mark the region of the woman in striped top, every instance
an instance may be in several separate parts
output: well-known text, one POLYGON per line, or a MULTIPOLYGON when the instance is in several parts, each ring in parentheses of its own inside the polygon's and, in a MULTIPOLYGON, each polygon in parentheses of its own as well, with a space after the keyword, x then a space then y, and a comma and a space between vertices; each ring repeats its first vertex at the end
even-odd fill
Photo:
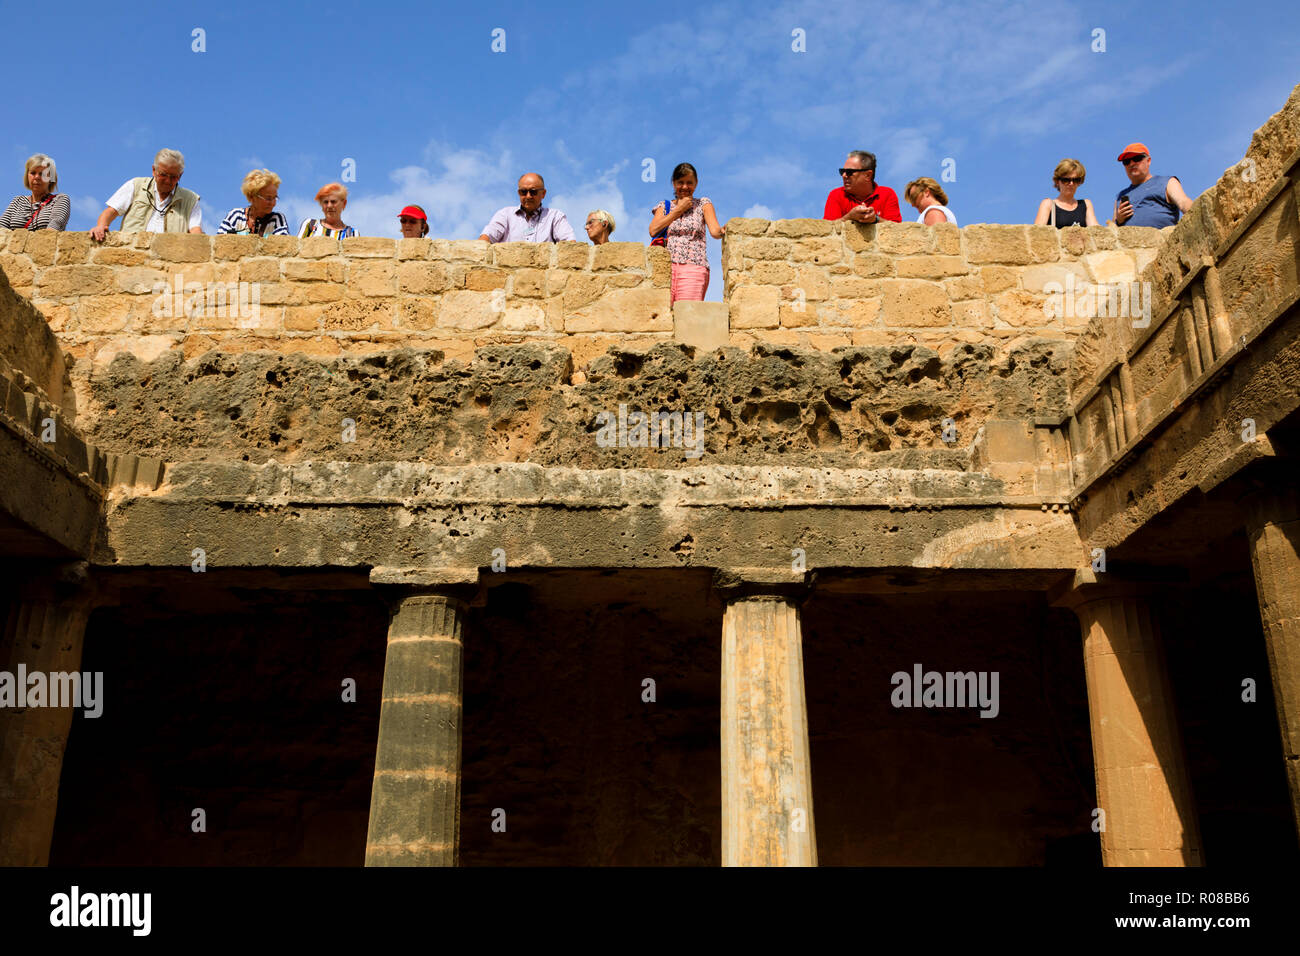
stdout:
POLYGON ((306 219, 300 226, 298 238, 317 237, 335 238, 342 239, 357 235, 355 228, 342 223, 341 214, 347 204, 348 191, 341 183, 331 182, 322 187, 315 197, 322 209, 323 219, 306 219))
POLYGON ((70 201, 68 195, 56 193, 57 171, 54 160, 45 154, 35 154, 26 161, 24 173, 24 187, 30 190, 30 195, 20 195, 13 199, 0 222, 0 228, 37 230, 47 228, 58 231, 65 230, 70 213, 70 201))
POLYGON ((249 207, 232 209, 223 220, 217 234, 289 235, 288 223, 283 214, 272 211, 278 199, 278 187, 281 181, 277 175, 266 169, 252 170, 244 179, 241 190, 249 201, 249 207))

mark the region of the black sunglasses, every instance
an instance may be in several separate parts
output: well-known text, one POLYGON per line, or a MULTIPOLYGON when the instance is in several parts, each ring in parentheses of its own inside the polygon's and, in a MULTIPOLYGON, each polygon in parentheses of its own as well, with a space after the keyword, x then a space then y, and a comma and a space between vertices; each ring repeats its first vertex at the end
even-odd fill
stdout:
POLYGON ((1122 164, 1126 166, 1142 161, 1148 158, 1148 154, 1141 154, 1141 155, 1129 157, 1122 160, 1122 164))
POLYGON ((838 173, 842 176, 862 172, 874 172, 874 170, 866 169, 840 168, 838 173))
POLYGON ((1081 177, 1060 177, 1057 182, 1069 184, 1082 184, 1085 180, 1081 177))
POLYGON ((543 191, 539 188, 520 188, 517 193, 521 196, 529 196, 539 194, 543 191))

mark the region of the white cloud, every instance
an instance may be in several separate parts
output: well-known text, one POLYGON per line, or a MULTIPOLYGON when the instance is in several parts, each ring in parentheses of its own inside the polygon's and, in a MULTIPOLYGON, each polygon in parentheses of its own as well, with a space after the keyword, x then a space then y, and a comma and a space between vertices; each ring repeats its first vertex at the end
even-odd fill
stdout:
MULTIPOLYGON (((510 149, 494 156, 480 150, 454 148, 444 143, 431 143, 423 152, 427 165, 407 165, 388 173, 389 188, 382 191, 354 191, 342 218, 365 236, 398 237, 397 213, 406 205, 420 205, 429 217, 431 238, 475 239, 496 211, 518 200, 514 193, 518 172, 510 149)), ((581 229, 587 211, 601 207, 614 216, 622 239, 629 219, 623 195, 615 181, 624 161, 560 191, 548 191, 545 204, 564 211, 580 241, 586 238, 581 229)), ((321 210, 312 196, 283 194, 278 208, 289 220, 294 233, 304 218, 318 218, 321 210)))
POLYGON ((69 230, 74 229, 73 220, 77 217, 86 217, 91 221, 87 229, 92 228, 98 217, 106 207, 107 196, 103 199, 87 195, 69 197, 71 212, 68 226, 69 230))
POLYGON ((616 241, 648 241, 648 233, 644 230, 649 221, 648 211, 643 215, 629 214, 622 191, 617 185, 617 175, 627 163, 623 161, 597 174, 594 178, 556 194, 548 194, 547 202, 565 213, 580 241, 586 241, 586 236, 583 227, 587 213, 596 209, 604 209, 614 218, 616 226, 616 241))
POLYGON ((742 218, 754 218, 771 220, 777 218, 772 209, 765 205, 761 204, 753 204, 742 213, 742 218))

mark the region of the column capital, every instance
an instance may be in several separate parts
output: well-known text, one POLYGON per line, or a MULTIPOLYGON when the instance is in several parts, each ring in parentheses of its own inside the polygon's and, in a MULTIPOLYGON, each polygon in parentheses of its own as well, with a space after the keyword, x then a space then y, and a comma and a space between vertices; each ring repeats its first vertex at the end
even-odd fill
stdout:
POLYGON ((392 600, 401 600, 419 595, 441 596, 469 603, 478 592, 480 584, 480 569, 377 566, 371 569, 369 579, 372 586, 382 588, 392 600))
POLYGON ((1261 481, 1252 482, 1246 487, 1238 500, 1238 504, 1245 516, 1248 526, 1255 530, 1267 523, 1288 523, 1300 519, 1300 474, 1292 474, 1281 480, 1265 482, 1261 481))
POLYGON ((1076 570, 1071 578, 1061 582, 1047 591, 1049 606, 1066 608, 1077 612, 1083 605, 1100 600, 1113 600, 1127 598, 1147 598, 1155 592, 1157 583, 1166 583, 1116 574, 1112 572, 1096 572, 1089 565, 1076 570))
POLYGON ((106 590, 96 578, 88 562, 84 560, 27 563, 9 568, 5 589, 13 589, 18 600, 54 602, 83 606, 90 609, 115 602, 111 587, 106 590))
POLYGON ((728 603, 748 599, 774 599, 787 598, 800 602, 808 596, 816 579, 816 572, 794 571, 781 568, 734 567, 714 569, 713 586, 728 603))

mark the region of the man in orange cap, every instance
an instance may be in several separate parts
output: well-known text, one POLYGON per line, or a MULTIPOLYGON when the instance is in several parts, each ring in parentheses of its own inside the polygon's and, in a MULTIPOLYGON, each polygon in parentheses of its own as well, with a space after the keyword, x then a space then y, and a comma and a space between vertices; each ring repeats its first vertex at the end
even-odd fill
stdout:
POLYGON ((1144 143, 1134 142, 1125 147, 1118 157, 1130 180, 1130 185, 1117 194, 1114 217, 1107 224, 1162 227, 1173 225, 1178 221, 1180 214, 1188 212, 1194 202, 1187 195, 1176 176, 1152 176, 1150 171, 1151 159, 1150 152, 1144 143))

